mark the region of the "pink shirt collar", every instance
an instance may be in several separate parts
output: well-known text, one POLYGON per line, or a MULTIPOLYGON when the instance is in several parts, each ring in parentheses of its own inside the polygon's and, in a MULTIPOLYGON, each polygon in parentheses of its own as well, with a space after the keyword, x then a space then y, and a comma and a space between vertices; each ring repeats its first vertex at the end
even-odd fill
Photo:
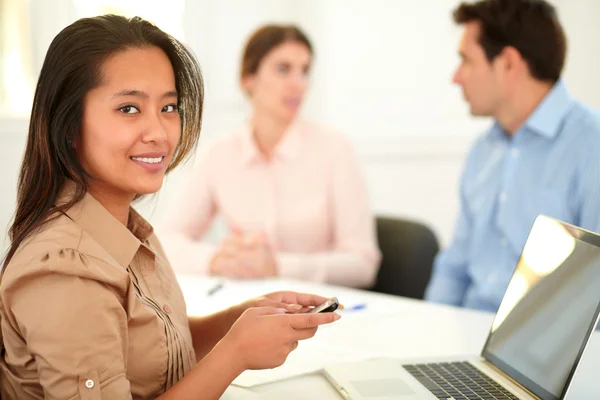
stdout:
MULTIPOLYGON (((280 141, 276 146, 273 155, 273 159, 280 159, 287 160, 294 159, 299 154, 302 143, 302 128, 303 124, 300 121, 296 120, 291 123, 280 141)), ((254 139, 250 122, 243 127, 241 132, 242 138, 242 162, 250 164, 257 162, 264 161, 264 156, 260 151, 254 139)))

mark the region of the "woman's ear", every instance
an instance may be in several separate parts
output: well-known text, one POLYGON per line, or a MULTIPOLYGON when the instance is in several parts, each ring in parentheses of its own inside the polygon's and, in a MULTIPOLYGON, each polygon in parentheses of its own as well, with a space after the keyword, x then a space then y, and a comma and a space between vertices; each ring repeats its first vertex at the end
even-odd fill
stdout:
POLYGON ((249 74, 244 76, 241 80, 241 86, 244 92, 249 96, 251 96, 253 91, 254 83, 255 79, 254 75, 249 74))

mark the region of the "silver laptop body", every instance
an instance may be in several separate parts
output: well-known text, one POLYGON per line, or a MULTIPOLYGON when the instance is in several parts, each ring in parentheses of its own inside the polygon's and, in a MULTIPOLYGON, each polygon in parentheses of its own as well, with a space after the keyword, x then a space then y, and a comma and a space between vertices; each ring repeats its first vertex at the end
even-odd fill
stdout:
POLYGON ((324 374, 344 398, 355 400, 476 399, 530 399, 553 400, 565 399, 581 358, 599 319, 600 309, 600 235, 545 216, 539 216, 534 223, 495 318, 486 342, 480 356, 458 359, 426 359, 414 360, 376 359, 325 366, 324 374))

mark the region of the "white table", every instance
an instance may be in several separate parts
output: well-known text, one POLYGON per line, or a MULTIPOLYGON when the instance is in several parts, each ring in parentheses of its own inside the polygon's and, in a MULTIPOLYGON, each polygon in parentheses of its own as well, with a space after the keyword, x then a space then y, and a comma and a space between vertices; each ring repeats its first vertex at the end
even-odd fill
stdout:
MULTIPOLYGON (((180 282, 188 303, 188 311, 192 314, 202 314, 220 309, 252 296, 283 289, 314 293, 326 296, 337 296, 347 307, 359 303, 367 304, 364 310, 342 312, 343 318, 331 325, 321 327, 314 338, 301 344, 288 360, 298 363, 311 349, 322 351, 324 362, 328 362, 338 354, 359 359, 371 357, 393 357, 401 359, 471 355, 480 354, 493 318, 492 314, 461 309, 352 289, 285 280, 258 281, 242 283, 225 284, 222 290, 211 296, 206 296, 206 289, 213 285, 215 280, 180 277, 180 282)), ((231 385, 221 399, 227 400, 248 399, 283 399, 288 400, 305 399, 343 399, 318 372, 247 388, 231 385)), ((595 332, 576 376, 568 399, 600 399, 600 384, 597 373, 600 362, 600 334, 595 332)))

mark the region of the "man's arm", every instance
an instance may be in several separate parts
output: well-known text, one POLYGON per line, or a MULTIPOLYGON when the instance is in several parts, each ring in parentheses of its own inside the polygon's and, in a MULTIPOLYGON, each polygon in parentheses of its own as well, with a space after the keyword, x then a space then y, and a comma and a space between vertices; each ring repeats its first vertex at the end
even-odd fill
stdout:
POLYGON ((472 223, 465 192, 465 183, 468 173, 473 167, 473 158, 471 153, 465 165, 459 191, 460 199, 460 206, 453 238, 449 247, 438 254, 435 260, 431 279, 425 293, 425 299, 434 302, 459 306, 463 304, 466 292, 472 281, 467 273, 469 261, 469 250, 471 242, 472 228, 472 223))

